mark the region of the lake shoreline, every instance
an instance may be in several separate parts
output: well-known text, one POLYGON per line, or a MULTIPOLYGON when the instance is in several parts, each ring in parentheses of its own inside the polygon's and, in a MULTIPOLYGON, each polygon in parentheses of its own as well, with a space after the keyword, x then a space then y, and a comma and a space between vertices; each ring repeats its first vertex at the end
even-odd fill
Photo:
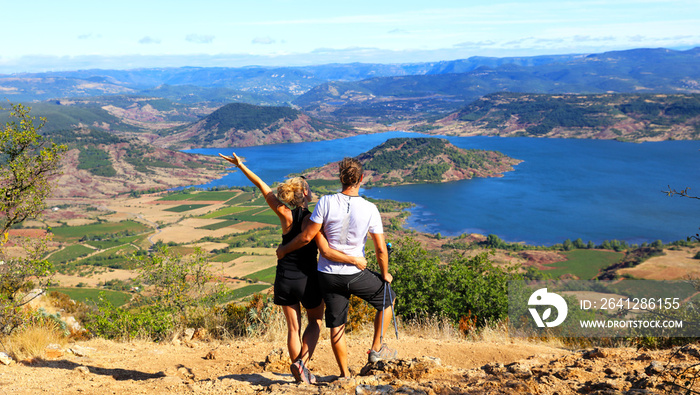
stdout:
MULTIPOLYGON (((523 241, 530 245, 551 245, 579 238, 599 244, 606 240, 624 240, 631 244, 657 241, 670 242, 684 239, 688 235, 697 233, 698 223, 692 218, 700 218, 700 205, 689 199, 672 199, 660 192, 669 186, 683 188, 700 184, 700 178, 687 175, 687 168, 700 168, 700 141, 671 141, 628 144, 607 140, 507 138, 489 137, 460 137, 442 136, 460 148, 492 149, 525 161, 503 177, 430 184, 366 188, 363 193, 374 198, 407 201, 417 204, 406 223, 406 228, 434 234, 455 235, 466 233, 495 234, 507 241, 523 241), (444 212, 444 207, 461 206, 456 212, 444 212)), ((283 180, 287 175, 361 153, 391 137, 426 136, 422 133, 388 132, 328 141, 242 148, 187 150, 210 155, 232 150, 248 159, 247 165, 269 183, 283 180)), ((203 188, 221 185, 251 185, 240 173, 233 173, 215 181, 197 186, 203 188)))

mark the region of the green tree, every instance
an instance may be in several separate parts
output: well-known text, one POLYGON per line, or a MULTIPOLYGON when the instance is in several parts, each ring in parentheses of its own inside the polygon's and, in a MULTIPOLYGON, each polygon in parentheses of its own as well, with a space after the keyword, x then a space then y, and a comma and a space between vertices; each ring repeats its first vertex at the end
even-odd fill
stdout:
POLYGON ((563 248, 565 251, 569 251, 574 249, 574 244, 570 239, 566 239, 563 243, 563 248))
POLYGON ((30 287, 47 285, 47 277, 51 272, 51 264, 41 257, 45 255, 47 239, 19 240, 12 240, 12 244, 21 248, 8 249, 9 229, 27 219, 38 217, 45 207, 45 201, 51 190, 51 178, 59 172, 59 161, 67 147, 55 144, 38 133, 45 123, 45 118, 35 125, 35 117, 30 116, 30 108, 18 104, 9 109, 10 119, 0 131, 0 333, 9 334, 24 322, 21 307, 30 301, 23 295, 30 287))
POLYGON ((10 118, 17 118, 19 122, 12 120, 7 122, 0 135, 0 232, 4 233, 13 226, 29 218, 36 218, 45 207, 45 200, 51 192, 50 183, 51 177, 58 173, 60 156, 67 150, 65 146, 56 144, 37 133, 45 125, 45 119, 41 119, 38 125, 34 125, 35 117, 29 115, 30 108, 18 104, 11 107, 10 118))
POLYGON ((501 238, 494 234, 489 234, 485 242, 485 246, 489 248, 493 248, 495 249, 500 248, 505 244, 501 238))

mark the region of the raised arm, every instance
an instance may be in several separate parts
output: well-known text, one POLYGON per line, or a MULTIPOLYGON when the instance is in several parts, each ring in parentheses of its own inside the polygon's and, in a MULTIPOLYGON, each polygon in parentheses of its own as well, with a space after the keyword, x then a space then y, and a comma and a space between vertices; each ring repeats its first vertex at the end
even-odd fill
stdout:
POLYGON ((261 191, 267 203, 270 207, 280 218, 283 223, 283 228, 288 221, 292 218, 281 211, 287 210, 287 208, 275 195, 272 190, 263 180, 247 167, 237 155, 233 152, 231 157, 219 153, 220 156, 239 168, 244 175, 261 191))
POLYGON ((231 163, 242 171, 245 176, 260 190, 264 196, 272 192, 271 188, 261 179, 253 172, 247 168, 241 159, 233 152, 231 157, 219 153, 219 157, 220 156, 231 163))
POLYGON ((393 276, 389 272, 389 268, 388 251, 386 245, 385 239, 383 233, 369 233, 373 241, 375 249, 375 253, 377 258, 377 262, 381 272, 382 277, 386 282, 391 283, 393 280, 393 276))

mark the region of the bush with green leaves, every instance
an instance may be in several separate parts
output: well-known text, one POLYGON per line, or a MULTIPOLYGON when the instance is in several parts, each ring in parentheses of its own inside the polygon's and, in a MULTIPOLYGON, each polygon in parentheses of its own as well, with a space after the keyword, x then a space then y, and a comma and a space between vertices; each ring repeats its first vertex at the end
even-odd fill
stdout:
POLYGON ((216 304, 223 296, 223 285, 212 284, 214 277, 209 268, 206 253, 198 248, 193 254, 182 256, 162 246, 150 255, 135 255, 131 258, 140 272, 139 280, 146 287, 142 294, 127 306, 116 307, 102 296, 95 305, 93 311, 87 314, 86 328, 94 335, 109 338, 124 338, 129 339, 139 336, 148 337, 155 340, 166 339, 176 328, 188 326, 193 323, 202 321, 202 311, 214 312, 216 304))
POLYGON ((185 316, 188 308, 200 306, 213 306, 223 295, 223 284, 212 285, 208 284, 215 279, 213 273, 209 270, 210 264, 207 259, 207 254, 201 248, 196 248, 194 253, 183 257, 167 247, 163 246, 153 253, 145 256, 134 255, 133 259, 140 272, 139 280, 149 289, 145 294, 144 303, 158 305, 168 311, 185 316))
POLYGON ((176 324, 173 312, 157 304, 133 308, 125 307, 115 307, 102 293, 95 304, 94 309, 86 314, 84 324, 85 328, 94 336, 111 339, 129 340, 139 337, 149 338, 155 341, 163 340, 169 336, 176 324))
POLYGON ((396 314, 408 318, 418 318, 434 316, 449 318, 455 325, 464 316, 476 317, 476 325, 480 327, 489 322, 505 319, 508 312, 507 283, 510 279, 519 278, 515 271, 516 267, 496 267, 490 259, 490 252, 481 253, 471 257, 458 254, 451 255, 446 262, 441 261, 439 256, 426 250, 414 239, 408 237, 395 243, 390 260, 390 271, 393 275, 392 289, 397 293, 396 314))
POLYGON ((30 300, 23 295, 32 288, 46 285, 52 269, 51 263, 41 257, 45 256, 47 238, 11 240, 12 244, 20 247, 20 251, 8 248, 9 235, 8 230, 27 219, 37 218, 45 207, 45 201, 51 192, 51 178, 59 173, 60 159, 67 147, 55 144, 38 133, 45 123, 45 119, 35 126, 35 117, 30 116, 30 109, 18 103, 9 110, 10 119, 0 131, 0 333, 7 335, 24 323, 26 317, 22 313, 22 306, 30 300))

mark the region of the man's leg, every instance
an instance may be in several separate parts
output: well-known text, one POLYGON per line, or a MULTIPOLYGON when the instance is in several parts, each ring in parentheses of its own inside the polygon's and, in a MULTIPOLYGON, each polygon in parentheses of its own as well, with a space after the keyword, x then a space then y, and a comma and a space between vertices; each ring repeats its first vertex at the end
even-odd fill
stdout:
POLYGON ((345 336, 345 324, 334 328, 330 328, 331 338, 331 344, 334 355, 340 370, 340 377, 350 377, 351 375, 348 366, 347 346, 345 336))
POLYGON ((350 292, 364 300, 374 307, 377 311, 374 322, 374 332, 369 359, 370 362, 375 362, 376 360, 391 359, 396 356, 396 351, 386 347, 382 350, 382 328, 386 331, 391 322, 392 316, 392 305, 395 301, 395 295, 390 288, 385 288, 386 284, 376 273, 366 270, 361 279, 352 283, 350 292))
POLYGON ((376 351, 379 351, 381 347, 381 343, 382 325, 383 327, 383 333, 386 334, 392 319, 392 309, 391 304, 384 309, 383 314, 381 310, 378 310, 375 316, 374 323, 374 334, 372 346, 371 348, 376 351))
POLYGON ((355 276, 350 275, 348 276, 323 273, 319 273, 319 281, 326 307, 325 314, 326 327, 330 328, 331 338, 331 346, 339 368, 341 377, 350 377, 351 375, 349 370, 347 348, 345 336, 345 327, 349 306, 349 301, 348 282, 351 282, 355 276))

